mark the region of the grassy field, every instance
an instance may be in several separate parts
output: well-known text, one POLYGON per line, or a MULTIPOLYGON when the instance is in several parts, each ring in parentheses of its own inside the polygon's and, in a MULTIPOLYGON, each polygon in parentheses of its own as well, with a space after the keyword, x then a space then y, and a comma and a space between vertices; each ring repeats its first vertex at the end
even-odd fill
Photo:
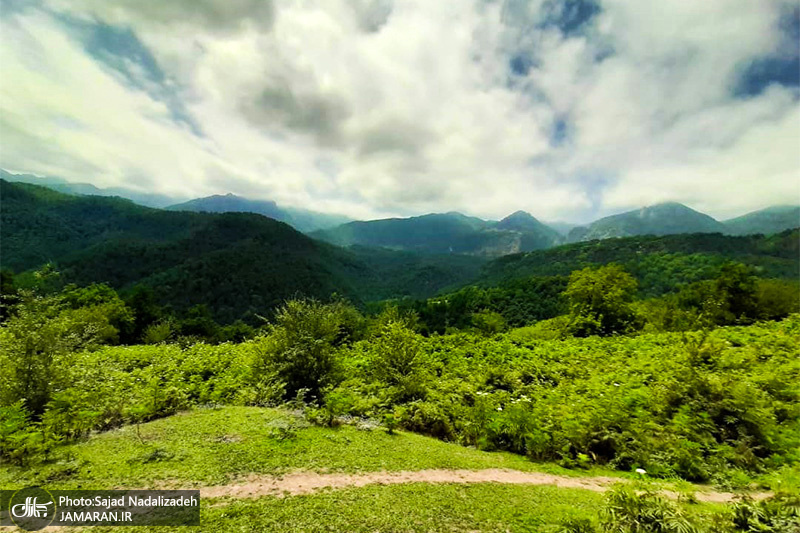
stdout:
MULTIPOLYGON (((202 408, 137 426, 130 426, 95 435, 85 441, 61 447, 51 461, 33 468, 16 467, 0 469, 0 487, 13 488, 39 484, 51 489, 96 488, 197 487, 228 483, 255 474, 278 475, 296 471, 360 473, 439 469, 477 469, 500 468, 574 476, 623 476, 606 470, 568 470, 552 465, 534 463, 516 454, 485 452, 406 432, 389 435, 383 428, 346 425, 335 428, 308 426, 300 416, 286 410, 246 407, 202 408)), ((530 485, 409 483, 394 485, 372 485, 356 488, 325 489, 311 494, 247 499, 203 498, 201 531, 403 531, 557 531, 561 522, 568 518, 587 518, 596 522, 605 495, 587 490, 530 485)), ((706 515, 716 508, 710 504, 692 505, 692 514, 706 515)), ((136 527, 135 532, 166 529, 136 527)), ((105 528, 112 533, 121 528, 105 528)))
MULTIPOLYGON (((513 486, 498 484, 460 485, 415 484, 384 486, 375 485, 354 489, 333 490, 307 495, 282 498, 269 497, 256 500, 213 502, 201 509, 202 532, 252 531, 287 532, 464 532, 470 531, 493 532, 557 532, 560 522, 567 518, 594 518, 603 501, 603 494, 583 490, 558 488, 547 486, 513 486)), ((156 531, 160 528, 115 528, 92 528, 92 531, 122 532, 127 530, 134 532, 156 531)), ((175 529, 189 531, 194 528, 185 527, 175 529)))
POLYGON ((345 425, 334 428, 310 426, 299 416, 285 410, 250 407, 225 407, 195 410, 137 426, 129 426, 96 435, 85 441, 60 447, 51 461, 34 469, 11 467, 0 470, 0 485, 11 489, 41 483, 53 488, 147 488, 172 484, 184 487, 223 484, 247 474, 279 474, 299 470, 318 472, 345 472, 349 473, 433 469, 469 469, 502 468, 577 476, 582 475, 621 476, 619 472, 602 469, 575 471, 552 465, 534 463, 521 456, 503 452, 489 453, 406 432, 389 435, 382 427, 345 425))

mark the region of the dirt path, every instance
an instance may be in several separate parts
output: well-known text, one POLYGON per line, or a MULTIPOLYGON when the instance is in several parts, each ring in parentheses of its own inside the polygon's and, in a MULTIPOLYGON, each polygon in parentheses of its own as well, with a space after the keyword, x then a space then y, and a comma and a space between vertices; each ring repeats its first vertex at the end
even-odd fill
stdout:
MULTIPOLYGON (((601 492, 608 490, 613 484, 627 481, 621 478, 603 477, 571 477, 532 472, 525 472, 501 469, 488 469, 484 470, 431 470, 350 474, 293 473, 279 477, 271 476, 251 476, 241 483, 201 488, 201 496, 207 498, 216 497, 255 498, 268 495, 294 495, 305 494, 328 488, 362 487, 369 484, 434 483, 489 483, 551 485, 564 488, 575 488, 601 492)), ((698 490, 695 494, 696 499, 700 501, 720 503, 731 501, 734 497, 735 493, 704 491, 698 490)), ((757 500, 768 497, 770 493, 757 493, 749 495, 757 500)), ((663 491, 668 497, 677 498, 677 492, 663 491)))

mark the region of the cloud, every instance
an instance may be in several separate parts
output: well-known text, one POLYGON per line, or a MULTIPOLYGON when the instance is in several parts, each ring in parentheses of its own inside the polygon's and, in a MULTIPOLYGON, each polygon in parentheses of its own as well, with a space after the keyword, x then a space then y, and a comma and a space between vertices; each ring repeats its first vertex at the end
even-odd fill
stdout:
POLYGON ((439 0, 310 0, 302 2, 176 0, 170 2, 83 0, 52 0, 45 2, 17 2, 3 12, 1 56, 5 78, 0 84, 0 167, 106 185, 138 186, 163 193, 199 195, 229 192, 364 218, 455 210, 496 219, 521 208, 541 217, 582 220, 664 200, 682 201, 720 217, 800 198, 800 119, 798 57, 799 10, 791 2, 735 0, 654 3, 616 0, 439 0))

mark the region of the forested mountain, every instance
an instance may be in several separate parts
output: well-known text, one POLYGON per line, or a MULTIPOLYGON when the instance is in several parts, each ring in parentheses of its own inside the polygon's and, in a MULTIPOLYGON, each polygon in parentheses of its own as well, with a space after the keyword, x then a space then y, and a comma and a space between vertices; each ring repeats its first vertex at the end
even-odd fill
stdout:
POLYGON ((0 168, 0 178, 12 182, 26 183, 45 187, 65 194, 78 195, 90 195, 125 198, 144 206, 162 208, 175 203, 181 199, 159 194, 142 192, 122 187, 100 188, 88 183, 79 183, 69 182, 61 178, 53 177, 42 177, 26 174, 12 174, 0 168))
POLYGON ((734 218, 724 221, 727 233, 735 235, 760 234, 771 234, 780 232, 784 230, 800 227, 800 206, 794 206, 787 205, 783 206, 774 206, 759 210, 734 218))
POLYGON ((168 210, 218 213, 227 212, 246 212, 260 214, 289 224, 299 231, 307 232, 334 227, 352 221, 348 217, 340 215, 333 215, 301 209, 280 207, 275 202, 266 200, 253 200, 230 194, 226 194, 194 199, 184 203, 168 206, 168 210))
POLYGON ((737 261, 753 267, 763 277, 771 278, 796 279, 800 270, 800 230, 796 229, 773 235, 727 236, 719 234, 691 234, 656 236, 642 236, 574 243, 550 249, 505 256, 486 263, 476 283, 489 286, 532 276, 565 276, 578 269, 617 262, 638 278, 643 295, 660 295, 684 284, 712 277, 721 265, 728 261, 737 261))
POLYGON ((119 198, 70 196, 41 187, 1 180, 3 238, 0 247, 2 267, 19 273, 53 261, 67 280, 83 284, 104 282, 123 291, 139 285, 152 289, 159 302, 181 310, 197 304, 208 304, 217 320, 229 321, 256 313, 264 314, 290 296, 306 296, 326 298, 335 292, 356 302, 403 296, 426 297, 445 287, 465 283, 477 274, 481 259, 465 257, 427 257, 384 251, 344 250, 313 240, 283 223, 258 215, 246 213, 206 214, 149 209, 119 198))
POLYGON ((711 217, 679 203, 667 202, 603 218, 591 223, 587 226, 573 228, 568 235, 568 242, 576 242, 610 238, 640 235, 660 235, 694 233, 725 233, 725 226, 711 217))
POLYGON ((454 212, 442 214, 432 214, 408 218, 397 218, 349 223, 328 230, 312 233, 313 236, 341 246, 361 245, 427 253, 452 253, 491 257, 497 257, 507 254, 550 247, 560 242, 561 238, 557 232, 543 224, 527 213, 520 211, 498 222, 488 221, 454 212))

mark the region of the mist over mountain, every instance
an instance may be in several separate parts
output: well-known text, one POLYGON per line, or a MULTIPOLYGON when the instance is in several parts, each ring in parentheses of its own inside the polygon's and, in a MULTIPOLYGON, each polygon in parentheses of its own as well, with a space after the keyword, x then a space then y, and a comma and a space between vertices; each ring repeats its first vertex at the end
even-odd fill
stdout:
POLYGON ((299 231, 306 232, 329 228, 352 221, 347 216, 326 214, 304 209, 279 207, 274 201, 264 200, 253 200, 228 193, 224 195, 215 195, 207 197, 194 199, 187 202, 168 206, 168 210, 218 213, 229 212, 246 212, 260 214, 289 224, 299 231))
POLYGON ((736 235, 757 234, 771 234, 780 232, 787 229, 800 227, 800 206, 785 205, 783 206, 774 206, 748 213, 744 215, 724 221, 728 233, 736 235))
POLYGON ((666 202, 623 213, 602 218, 586 226, 581 226, 574 228, 569 232, 568 241, 575 242, 641 235, 661 235, 691 233, 723 233, 727 230, 724 225, 710 216, 692 209, 682 204, 673 202, 666 202))
POLYGON ((138 204, 149 207, 164 208, 183 199, 154 193, 148 193, 122 187, 99 188, 89 183, 75 183, 56 177, 43 177, 27 174, 13 174, 0 168, 0 178, 13 182, 26 183, 46 187, 65 194, 77 195, 114 196, 128 199, 138 204))

